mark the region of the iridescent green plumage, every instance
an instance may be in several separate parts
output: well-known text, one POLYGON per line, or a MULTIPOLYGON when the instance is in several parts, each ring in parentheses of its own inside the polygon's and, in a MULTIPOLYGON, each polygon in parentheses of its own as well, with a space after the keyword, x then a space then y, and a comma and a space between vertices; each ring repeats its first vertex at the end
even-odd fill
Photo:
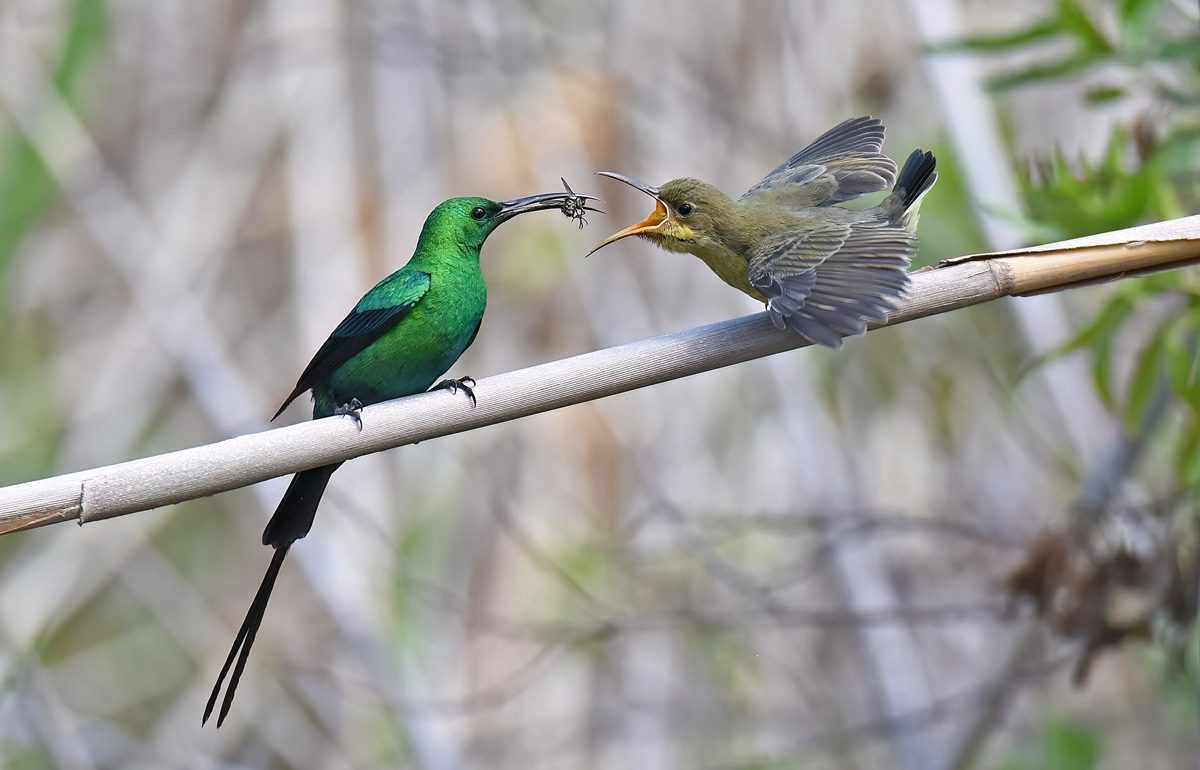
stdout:
MULTIPOLYGON (((488 236, 505 220, 528 211, 557 208, 577 218, 589 197, 566 193, 548 194, 499 203, 482 198, 456 198, 441 203, 427 218, 410 262, 368 291, 315 354, 275 416, 307 389, 314 394, 314 419, 347 412, 357 417, 356 408, 424 391, 437 381, 473 342, 480 327, 488 296, 480 265, 480 250, 488 236)), ((205 709, 204 722, 210 717, 226 676, 231 674, 218 719, 218 727, 227 714, 282 562, 291 544, 307 535, 328 480, 340 463, 297 473, 264 531, 263 543, 276 549, 272 562, 240 629, 205 709)))
POLYGON ((485 310, 487 293, 479 262, 481 244, 500 222, 494 220, 500 204, 477 198, 457 198, 441 204, 428 217, 413 256, 405 266, 378 283, 356 305, 314 357, 276 416, 295 398, 310 388, 314 396, 314 417, 327 417, 353 398, 366 405, 423 391, 448 369, 473 340, 485 310), (478 208, 489 213, 478 223, 469 214, 478 208))

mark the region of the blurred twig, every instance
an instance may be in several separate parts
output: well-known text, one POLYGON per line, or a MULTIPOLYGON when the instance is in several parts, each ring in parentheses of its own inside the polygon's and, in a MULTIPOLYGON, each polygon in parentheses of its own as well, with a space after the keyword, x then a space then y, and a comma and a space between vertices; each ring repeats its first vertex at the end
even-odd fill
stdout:
MULTIPOLYGON (((1076 531, 1082 532, 1095 525, 1112 501, 1124 480, 1132 471, 1147 445, 1147 439, 1156 431, 1167 412, 1171 393, 1169 383, 1160 380, 1156 386, 1151 405, 1147 410, 1142 423, 1133 435, 1122 434, 1110 451, 1109 457, 1089 475, 1081 491, 1078 504, 1074 509, 1071 524, 1076 531)), ((949 770, 970 770, 997 721, 1001 719, 1012 694, 1013 673, 1021 668, 1027 659, 1035 654, 1041 645, 1041 624, 1035 620, 1026 620, 1014 636, 1011 648, 997 672, 989 678, 991 691, 983 698, 984 706, 972 721, 962 729, 951 746, 943 766, 949 770)))
MULTIPOLYGON (((860 742, 877 740, 900 731, 911 732, 926 730, 971 711, 986 703, 989 694, 990 682, 982 686, 973 686, 905 713, 885 718, 868 721, 835 731, 799 736, 795 742, 800 746, 810 747, 814 744, 860 742)), ((1069 655, 1057 654, 1042 660, 1020 666, 1013 672, 1014 683, 1028 681, 1047 676, 1069 662, 1069 655)), ((748 770, 772 764, 760 757, 749 762, 736 764, 725 763, 715 766, 721 770, 748 770)))
MULTIPOLYGON (((934 752, 927 735, 895 721, 895 716, 912 712, 917 705, 930 701, 930 689, 920 667, 921 655, 911 630, 905 623, 879 627, 858 626, 852 636, 857 664, 867 681, 874 701, 873 710, 886 725, 897 767, 912 770, 925 770, 930 767, 934 752)), ((866 607, 898 604, 898 593, 889 576, 885 552, 878 541, 871 539, 852 541, 837 540, 830 532, 828 570, 851 611, 861 611, 866 607)), ((849 441, 842 441, 842 448, 852 480, 850 493, 857 497, 863 487, 861 469, 854 461, 854 454, 849 441)))
MULTIPOLYGON (((270 110, 252 129, 241 131, 242 169, 235 173, 213 174, 209 156, 228 115, 237 118, 246 101, 263 102, 263 90, 255 78, 233 78, 191 162, 187 163, 171 193, 155 204, 142 202, 106 161, 88 128, 51 85, 35 56, 15 35, 7 36, 14 44, 4 50, 8 78, 0 79, 0 108, 12 116, 72 205, 98 249, 126 285, 132 299, 127 320, 117 334, 120 341, 110 348, 119 352, 105 361, 107 368, 94 374, 98 381, 75 408, 82 413, 113 390, 111 372, 127 373, 124 351, 142 337, 152 338, 180 371, 220 434, 231 435, 261 423, 258 392, 233 364, 218 326, 200 301, 195 285, 200 267, 212 272, 230 237, 281 123, 270 110)), ((334 617, 347 617, 352 609, 329 593, 326 580, 313 579, 317 594, 334 617)), ((146 393, 158 392, 171 373, 162 368, 146 368, 138 374, 146 393)), ((125 422, 122 441, 138 434, 154 412, 147 408, 125 422)), ((360 639, 351 638, 362 648, 360 657, 378 674, 380 654, 360 639)), ((282 90, 279 99, 286 109, 304 82, 282 90)), ((270 493, 264 489, 257 494, 265 507, 270 493)), ((358 624, 340 623, 340 628, 358 628, 358 624)))

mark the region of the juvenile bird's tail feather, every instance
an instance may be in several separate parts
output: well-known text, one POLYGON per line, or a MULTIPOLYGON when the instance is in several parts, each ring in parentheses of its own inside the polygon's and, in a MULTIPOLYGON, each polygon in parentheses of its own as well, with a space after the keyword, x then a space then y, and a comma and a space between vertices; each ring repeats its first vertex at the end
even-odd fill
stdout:
POLYGON ((307 534, 312 525, 318 505, 330 478, 340 465, 339 463, 296 473, 263 533, 263 544, 274 546, 275 552, 268 569, 239 630, 205 708, 202 724, 210 718, 227 675, 230 680, 216 721, 219 728, 228 713, 279 572, 288 551, 293 543, 307 534))
POLYGON ((814 343, 834 348, 840 347, 843 337, 862 334, 870 323, 885 323, 897 300, 904 295, 909 285, 908 267, 917 247, 916 231, 920 202, 936 181, 936 160, 932 152, 918 149, 911 153, 896 179, 893 191, 879 206, 870 220, 851 225, 843 243, 813 270, 770 280, 756 286, 769 297, 768 314, 778 328, 790 328, 814 343))
POLYGON ((910 154, 899 174, 891 195, 883 202, 882 206, 890 221, 903 226, 910 230, 915 230, 918 222, 920 204, 923 198, 931 189, 937 180, 936 159, 931 151, 917 149, 910 154))

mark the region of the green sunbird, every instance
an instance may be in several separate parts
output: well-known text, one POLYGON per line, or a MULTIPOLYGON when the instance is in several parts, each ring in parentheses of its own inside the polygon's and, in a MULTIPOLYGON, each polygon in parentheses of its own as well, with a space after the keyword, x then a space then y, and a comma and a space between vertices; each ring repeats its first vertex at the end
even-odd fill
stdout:
POLYGON ((813 343, 839 348, 844 336, 864 333, 867 322, 882 323, 909 283, 907 268, 917 248, 916 229, 920 201, 937 180, 933 153, 916 149, 897 177, 897 165, 881 152, 885 129, 878 119, 860 116, 835 126, 771 172, 735 201, 712 185, 692 178, 678 178, 656 188, 612 172, 598 172, 630 185, 657 199, 656 210, 643 221, 611 235, 593 250, 635 234, 669 251, 688 252, 702 259, 724 282, 763 302, 776 328, 791 328, 813 343), (894 191, 877 206, 856 211, 832 205, 891 187, 894 191))
MULTIPOLYGON (((503 202, 473 197, 450 199, 437 206, 427 218, 410 261, 369 290, 321 346, 272 420, 303 392, 312 390, 314 419, 342 414, 353 417, 361 430, 360 407, 426 391, 473 342, 479 330, 486 305, 486 285, 480 269, 480 251, 486 239, 500 224, 521 213, 556 208, 580 222, 591 196, 577 195, 569 190, 564 193, 549 193, 503 202)), ((239 631, 205 708, 203 722, 209 719, 226 676, 233 669, 217 721, 219 727, 227 715, 281 565, 292 543, 308 534, 325 487, 340 462, 296 473, 264 531, 261 542, 276 549, 271 563, 239 631)), ((465 391, 474 404, 473 379, 465 378, 440 382, 437 387, 465 391)))

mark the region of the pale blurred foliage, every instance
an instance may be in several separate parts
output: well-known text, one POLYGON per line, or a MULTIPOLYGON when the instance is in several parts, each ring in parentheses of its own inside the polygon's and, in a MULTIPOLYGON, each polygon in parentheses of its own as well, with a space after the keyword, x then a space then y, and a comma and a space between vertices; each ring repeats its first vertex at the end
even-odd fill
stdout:
MULTIPOLYGON (((1030 354, 1001 305, 874 333, 836 354, 811 349, 352 462, 336 475, 312 535, 292 550, 226 727, 200 729, 202 705, 269 557, 257 539, 284 481, 80 529, 61 525, 0 540, 0 756, 9 767, 274 767, 571 768, 937 767, 954 739, 981 711, 1019 623, 1003 612, 999 584, 1041 526, 1061 519, 1119 431, 1105 418, 1068 426, 1043 389, 1053 377, 1087 403, 1091 387, 1061 364, 1019 381, 1030 354)), ((602 236, 646 214, 646 199, 590 173, 611 168, 654 182, 688 173, 738 191, 839 119, 871 111, 891 127, 885 151, 901 159, 917 144, 939 150, 944 178, 924 206, 925 261, 984 247, 942 127, 955 120, 933 100, 907 5, 880 0, 622 3, 123 0, 111 3, 73 98, 46 95, 77 6, 66 0, 0 1, 0 138, 11 146, 30 134, 65 194, 27 229, 3 270, 0 481, 10 483, 259 431, 314 350, 366 287, 407 260, 425 213, 442 198, 466 194, 505 198, 558 189, 559 177, 609 202, 584 231, 549 213, 507 224, 483 249, 491 302, 479 341, 450 373, 479 377, 759 309, 692 261, 630 240, 582 260, 602 236)), ((1060 671, 1071 649, 1048 643, 1004 687, 1020 692, 979 767, 1036 738, 1047 715, 1070 715, 1104 734, 1106 766, 1169 767, 1196 747, 1137 655, 1104 656, 1087 690, 1072 691, 1060 671)), ((1050 90, 1004 103, 1017 147, 1094 147, 1107 128, 1050 90), (1043 121, 1047 98, 1063 106, 1043 121)), ((1043 4, 965 2, 972 24, 1015 24, 1043 4)), ((1069 317, 1085 318, 1098 289, 1067 298, 1069 317)))

